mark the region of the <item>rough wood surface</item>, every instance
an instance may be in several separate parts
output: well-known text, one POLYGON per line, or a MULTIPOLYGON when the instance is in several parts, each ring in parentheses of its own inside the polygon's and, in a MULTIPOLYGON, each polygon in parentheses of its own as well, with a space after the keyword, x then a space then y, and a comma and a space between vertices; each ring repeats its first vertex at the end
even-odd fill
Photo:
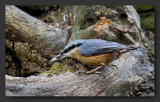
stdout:
POLYGON ((145 82, 150 83, 149 78, 153 72, 152 66, 148 64, 144 57, 142 52, 130 52, 123 55, 117 60, 112 63, 116 65, 117 65, 119 69, 117 70, 116 68, 107 66, 101 70, 101 74, 92 74, 88 75, 76 72, 76 73, 67 72, 63 74, 49 78, 42 76, 32 76, 25 78, 18 77, 20 78, 13 77, 6 75, 6 95, 9 96, 15 96, 13 95, 22 96, 133 96, 139 95, 144 96, 151 96, 155 95, 152 93, 148 93, 148 94, 144 93, 146 90, 150 92, 151 91, 149 88, 153 83, 145 85, 143 83, 145 82), (141 90, 144 89, 143 91, 141 90))
MULTIPOLYGON (((97 38, 98 39, 102 39, 112 41, 114 41, 129 45, 130 44, 132 44, 136 46, 143 46, 142 41, 140 23, 140 19, 138 14, 133 7, 134 6, 127 5, 125 6, 120 6, 114 7, 113 5, 113 8, 119 10, 119 13, 118 11, 114 11, 114 12, 109 8, 105 7, 107 8, 100 7, 104 9, 104 11, 108 13, 106 16, 110 16, 114 14, 108 14, 111 13, 111 12, 116 14, 114 15, 115 16, 117 16, 112 18, 108 17, 108 18, 104 16, 100 17, 95 24, 93 24, 85 29, 82 30, 80 29, 73 33, 70 39, 70 40, 81 39, 93 39, 97 38), (122 14, 126 17, 121 17, 122 15, 122 14)), ((95 8, 91 6, 90 9, 91 9, 94 9, 95 8)), ((144 42, 146 42, 146 39, 142 38, 144 39, 144 42)), ((86 10, 88 10, 89 8, 86 7, 86 10)), ((82 15, 84 16, 83 12, 82 15)))
POLYGON ((67 34, 67 30, 63 30, 54 28, 32 16, 28 14, 16 7, 12 5, 7 5, 5 8, 5 12, 6 16, 5 20, 6 30, 6 52, 7 50, 6 57, 6 73, 10 75, 17 76, 27 76, 33 74, 39 73, 47 70, 48 68, 48 63, 49 61, 54 55, 59 53, 61 49, 65 46, 66 42, 67 34))
POLYGON ((56 29, 33 17, 29 15, 23 11, 14 6, 6 6, 5 8, 6 16, 5 20, 6 28, 6 32, 10 32, 6 34, 6 39, 13 41, 27 42, 32 45, 33 49, 34 49, 41 53, 41 55, 45 56, 53 55, 53 52, 55 52, 55 47, 57 51, 65 46, 67 34, 68 33, 64 30, 56 29))

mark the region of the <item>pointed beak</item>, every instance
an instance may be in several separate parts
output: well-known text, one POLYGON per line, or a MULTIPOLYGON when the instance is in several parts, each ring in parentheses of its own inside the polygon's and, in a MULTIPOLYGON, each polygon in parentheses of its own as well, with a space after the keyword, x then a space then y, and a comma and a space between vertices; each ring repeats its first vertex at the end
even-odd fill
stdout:
POLYGON ((49 63, 52 63, 57 62, 61 59, 61 55, 59 53, 58 55, 51 59, 49 63))

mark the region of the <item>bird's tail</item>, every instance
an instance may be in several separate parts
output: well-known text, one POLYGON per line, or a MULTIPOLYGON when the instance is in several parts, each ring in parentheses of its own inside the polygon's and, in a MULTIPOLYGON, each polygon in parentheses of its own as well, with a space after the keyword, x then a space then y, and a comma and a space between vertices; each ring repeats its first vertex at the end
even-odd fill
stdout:
POLYGON ((119 53, 123 54, 124 53, 131 51, 144 51, 144 49, 135 47, 132 47, 128 46, 128 47, 120 50, 119 53))
POLYGON ((136 48, 138 47, 130 47, 126 50, 131 51, 146 51, 142 48, 138 48, 140 47, 136 48))

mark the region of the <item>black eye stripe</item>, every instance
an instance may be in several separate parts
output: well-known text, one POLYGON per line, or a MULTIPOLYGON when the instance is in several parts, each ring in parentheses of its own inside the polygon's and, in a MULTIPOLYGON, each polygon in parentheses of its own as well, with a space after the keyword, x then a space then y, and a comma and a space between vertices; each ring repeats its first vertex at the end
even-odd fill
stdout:
POLYGON ((68 48, 63 51, 62 53, 65 53, 74 48, 76 46, 72 46, 68 48))
POLYGON ((66 53, 76 47, 78 47, 83 44, 76 44, 78 45, 73 45, 63 51, 62 54, 66 53))

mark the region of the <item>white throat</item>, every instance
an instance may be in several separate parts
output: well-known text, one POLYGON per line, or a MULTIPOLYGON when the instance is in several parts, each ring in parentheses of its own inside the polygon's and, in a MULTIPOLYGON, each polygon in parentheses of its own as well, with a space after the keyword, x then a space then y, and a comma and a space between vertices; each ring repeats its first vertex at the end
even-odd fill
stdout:
POLYGON ((71 57, 72 55, 72 53, 73 55, 76 50, 76 48, 75 48, 71 50, 63 55, 63 56, 67 57, 71 57))

